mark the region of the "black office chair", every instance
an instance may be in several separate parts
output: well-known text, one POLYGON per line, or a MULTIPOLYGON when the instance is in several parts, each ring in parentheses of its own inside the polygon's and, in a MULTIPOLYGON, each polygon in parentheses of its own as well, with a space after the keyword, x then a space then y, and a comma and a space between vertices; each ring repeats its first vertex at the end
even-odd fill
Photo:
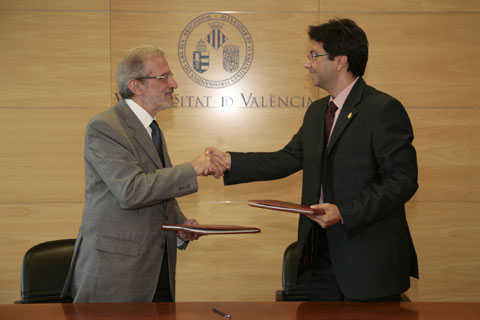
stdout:
POLYGON ((21 280, 21 300, 15 303, 65 303, 72 302, 72 298, 60 298, 61 292, 64 285, 74 251, 75 239, 65 239, 63 240, 58 240, 41 243, 33 247, 26 252, 22 263, 21 280))
POLYGON ((297 274, 298 261, 300 256, 297 243, 296 241, 287 247, 284 253, 282 269, 282 290, 276 291, 276 301, 309 301, 309 290, 308 281, 310 276, 310 272, 306 272, 298 277, 297 274))
MULTIPOLYGON (((282 284, 283 290, 276 291, 276 301, 309 301, 309 282, 310 272, 307 272, 297 277, 297 271, 299 256, 299 252, 297 242, 292 242, 286 249, 284 253, 282 269, 282 284)), ((400 296, 401 301, 411 301, 405 293, 401 293, 400 296)))

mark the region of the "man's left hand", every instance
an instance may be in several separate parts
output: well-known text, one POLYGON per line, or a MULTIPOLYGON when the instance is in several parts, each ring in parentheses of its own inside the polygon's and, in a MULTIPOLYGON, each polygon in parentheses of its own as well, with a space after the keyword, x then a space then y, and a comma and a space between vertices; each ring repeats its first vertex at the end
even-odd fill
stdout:
MULTIPOLYGON (((185 230, 179 230, 178 232, 177 230, 177 235, 185 241, 190 241, 197 240, 201 235, 201 234, 193 232, 183 231, 185 230)), ((189 219, 182 223, 186 225, 190 225, 194 226, 199 224, 196 219, 189 219)))

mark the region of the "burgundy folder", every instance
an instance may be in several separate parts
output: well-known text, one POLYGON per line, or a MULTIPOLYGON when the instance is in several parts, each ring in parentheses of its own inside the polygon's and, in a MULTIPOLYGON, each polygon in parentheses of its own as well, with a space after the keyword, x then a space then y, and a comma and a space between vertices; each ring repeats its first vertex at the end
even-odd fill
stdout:
POLYGON ((309 215, 314 214, 325 214, 325 211, 322 209, 313 209, 306 205, 299 204, 295 203, 276 200, 249 200, 248 205, 255 207, 273 210, 283 211, 296 213, 309 215))

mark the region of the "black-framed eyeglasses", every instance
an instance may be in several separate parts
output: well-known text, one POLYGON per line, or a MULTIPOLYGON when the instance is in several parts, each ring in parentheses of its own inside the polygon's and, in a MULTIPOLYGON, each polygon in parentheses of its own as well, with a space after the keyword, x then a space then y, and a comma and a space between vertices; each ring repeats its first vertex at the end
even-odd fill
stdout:
POLYGON ((135 80, 152 79, 160 79, 165 81, 169 80, 168 79, 173 77, 173 73, 166 73, 166 74, 159 76, 147 76, 143 77, 135 78, 135 80))
POLYGON ((330 55, 327 53, 319 53, 311 51, 307 56, 308 60, 311 62, 316 58, 322 56, 330 55))

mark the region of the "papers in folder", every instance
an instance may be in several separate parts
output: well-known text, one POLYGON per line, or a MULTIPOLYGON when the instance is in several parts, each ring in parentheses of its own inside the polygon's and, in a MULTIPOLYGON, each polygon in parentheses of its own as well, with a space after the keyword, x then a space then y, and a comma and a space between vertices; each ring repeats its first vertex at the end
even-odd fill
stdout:
POLYGON ((253 227, 238 226, 232 225, 201 225, 203 224, 196 225, 174 224, 167 224, 162 226, 162 228, 168 230, 174 230, 176 231, 181 230, 198 233, 205 234, 229 234, 252 233, 257 233, 261 232, 261 229, 253 227))
POLYGON ((322 209, 313 209, 306 205, 276 200, 249 200, 248 205, 255 207, 273 210, 283 211, 296 213, 309 215, 314 214, 325 214, 325 211, 322 209))

